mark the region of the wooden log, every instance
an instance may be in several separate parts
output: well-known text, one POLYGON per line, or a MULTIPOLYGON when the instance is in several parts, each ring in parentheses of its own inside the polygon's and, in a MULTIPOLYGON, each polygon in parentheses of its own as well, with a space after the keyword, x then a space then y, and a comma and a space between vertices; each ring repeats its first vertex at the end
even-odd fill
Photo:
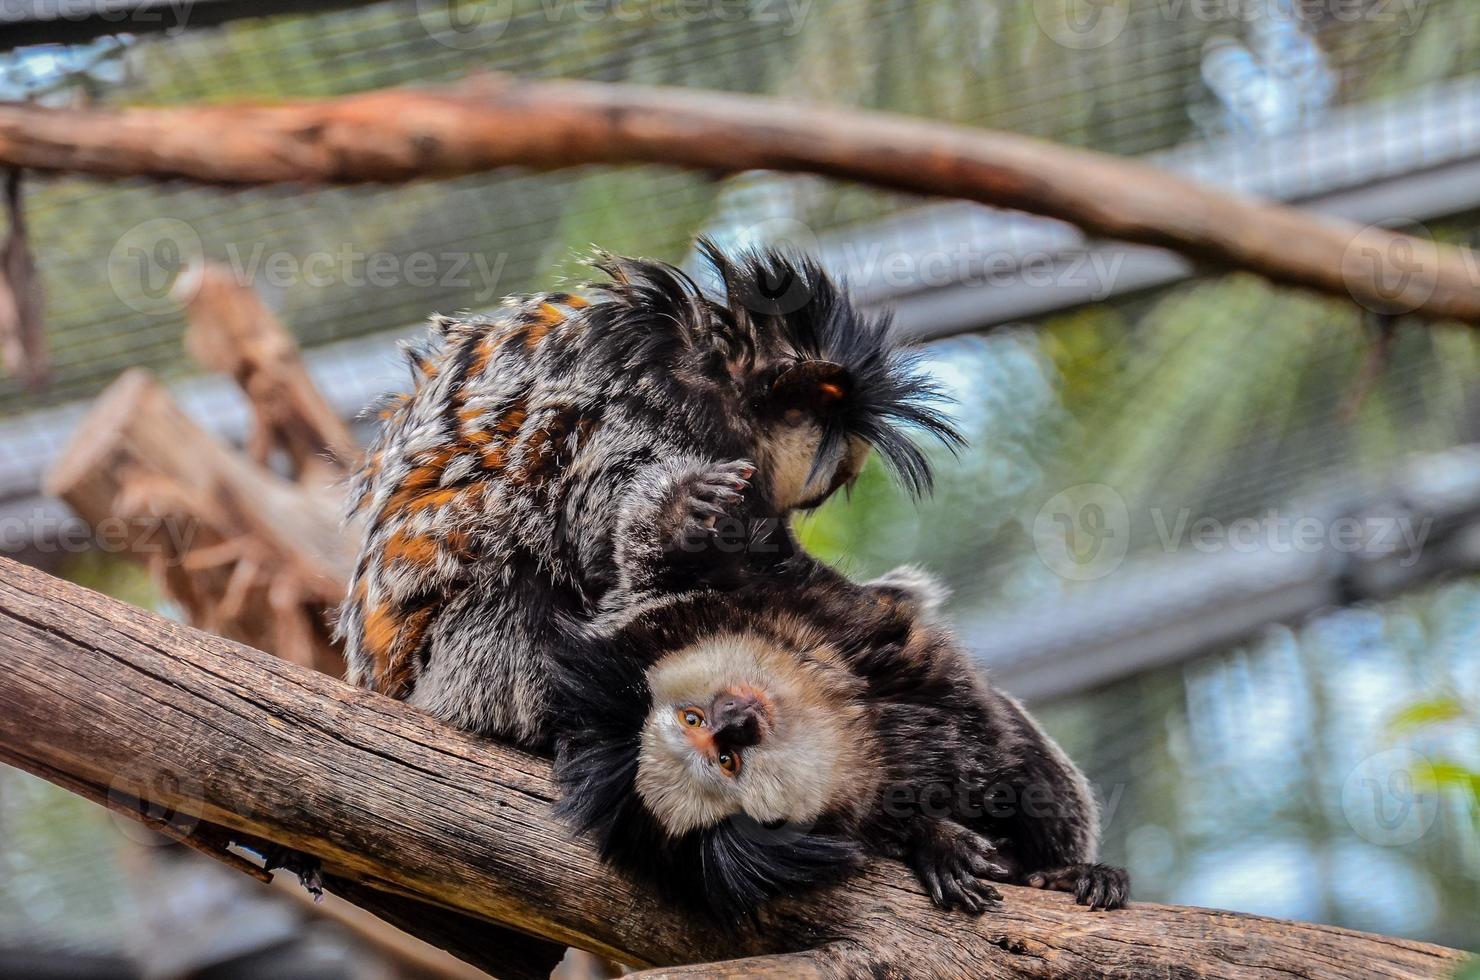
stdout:
POLYGON ((254 289, 220 264, 201 262, 184 269, 171 291, 184 307, 189 321, 184 344, 194 359, 204 367, 233 377, 251 403, 254 422, 247 446, 251 458, 266 467, 278 452, 285 457, 297 482, 323 490, 335 490, 357 461, 360 449, 351 432, 312 381, 293 336, 261 300, 254 289))
POLYGON ((353 560, 352 538, 342 533, 332 497, 288 481, 232 451, 196 425, 146 371, 128 371, 100 396, 48 473, 46 490, 65 501, 104 538, 109 528, 121 529, 114 544, 148 564, 166 594, 182 605, 193 624, 341 676, 344 661, 330 638, 325 613, 342 599, 353 560))
POLYGON ((185 178, 213 184, 394 182, 469 174, 514 165, 546 170, 588 164, 648 163, 726 173, 756 168, 817 174, 914 193, 965 199, 1070 221, 1092 235, 1165 247, 1218 266, 1253 271, 1273 280, 1355 300, 1365 306, 1480 324, 1480 256, 1469 251, 1209 189, 1143 163, 1018 135, 866 110, 800 104, 759 96, 581 81, 523 81, 491 75, 449 90, 387 89, 328 99, 273 104, 70 110, 21 103, 0 106, 0 163, 46 171, 113 177, 185 178))
POLYGON ((902 867, 883 860, 828 890, 775 902, 755 923, 722 930, 688 918, 606 868, 551 815, 554 790, 545 760, 446 727, 413 709, 271 656, 163 619, 9 561, 0 561, 0 743, 5 759, 64 784, 107 787, 123 773, 146 771, 161 777, 131 781, 159 807, 251 840, 266 840, 317 855, 332 876, 580 947, 637 966, 654 966, 818 950, 802 961, 819 976, 1032 977, 1047 980, 1161 977, 1437 978, 1449 976, 1465 957, 1456 950, 1318 925, 1143 903, 1112 913, 1091 913, 1060 894, 1006 887, 1004 910, 974 919, 935 910, 902 867))

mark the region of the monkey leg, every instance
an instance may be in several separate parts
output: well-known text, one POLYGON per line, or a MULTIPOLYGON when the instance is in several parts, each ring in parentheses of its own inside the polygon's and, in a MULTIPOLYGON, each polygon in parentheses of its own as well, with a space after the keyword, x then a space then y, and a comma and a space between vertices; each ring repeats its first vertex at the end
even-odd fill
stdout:
POLYGON ((1001 905, 1002 896, 989 881, 994 878, 1002 880, 1009 875, 1008 869, 997 863, 996 849, 987 838, 951 820, 921 817, 911 829, 911 837, 906 854, 906 860, 936 905, 944 909, 959 908, 971 915, 979 915, 990 907, 1001 905))
POLYGON ((1048 871, 1035 872, 1027 875, 1024 883, 1032 887, 1073 893, 1078 904, 1089 906, 1091 910, 1109 910, 1123 907, 1130 897, 1130 881, 1128 872, 1118 867, 1095 863, 1080 863, 1048 871))

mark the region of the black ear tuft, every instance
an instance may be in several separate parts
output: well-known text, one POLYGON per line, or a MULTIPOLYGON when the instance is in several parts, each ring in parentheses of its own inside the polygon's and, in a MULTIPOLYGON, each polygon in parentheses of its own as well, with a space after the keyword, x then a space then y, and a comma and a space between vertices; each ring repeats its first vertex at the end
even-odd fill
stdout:
POLYGON ((608 301, 594 304, 586 314, 591 330, 618 338, 619 342, 606 345, 618 373, 643 373, 668 367, 680 351, 706 352, 714 344, 716 310, 686 273, 668 263, 597 252, 590 262, 608 279, 588 284, 592 291, 606 296, 608 301))
POLYGON ((744 816, 734 817, 718 826, 699 831, 695 842, 701 875, 699 882, 689 882, 690 893, 674 898, 705 908, 711 917, 721 922, 732 922, 755 912, 766 901, 784 894, 801 891, 837 879, 863 865, 864 853, 860 844, 850 838, 813 829, 801 830, 788 826, 766 827, 744 816), (702 888, 702 895, 691 891, 695 883, 702 888))
POLYGON ((713 241, 701 238, 696 245, 724 287, 724 299, 739 334, 750 334, 757 349, 781 349, 800 360, 826 361, 841 366, 849 375, 848 395, 830 419, 819 460, 836 451, 849 437, 862 437, 878 451, 909 491, 918 496, 929 492, 933 483, 929 459, 914 440, 912 430, 921 430, 954 451, 965 444, 941 406, 950 401, 941 388, 927 377, 920 353, 897 348, 892 332, 892 314, 862 311, 814 260, 776 249, 751 250, 730 258, 713 241))

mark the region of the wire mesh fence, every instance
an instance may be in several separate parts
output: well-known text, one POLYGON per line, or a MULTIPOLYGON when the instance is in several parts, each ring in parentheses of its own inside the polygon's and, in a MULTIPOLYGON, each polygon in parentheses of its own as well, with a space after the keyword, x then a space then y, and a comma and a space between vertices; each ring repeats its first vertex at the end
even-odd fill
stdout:
MULTIPOLYGON (((1007 673, 1025 610, 1045 609, 1040 632, 1085 628, 1055 669, 1072 677, 1113 626, 1136 640, 1167 624, 1168 577, 1130 578, 1137 568, 1177 559, 1174 586, 1229 580, 1242 548, 1238 522, 1254 519, 1255 548, 1289 547, 1298 521, 1313 517, 1318 544, 1339 555, 1338 520, 1366 518, 1403 466, 1480 441, 1480 347, 1472 328, 1397 319, 1389 356, 1369 371, 1376 324, 1368 311, 1245 276, 1189 267, 1135 289, 1127 267, 1105 265, 1089 305, 1005 318, 994 305, 1011 289, 1066 290, 1064 270, 1034 285, 1033 255, 1095 257, 1094 247, 1022 217, 780 174, 708 175, 645 167, 486 175, 393 188, 234 190, 66 178, 29 181, 25 201, 45 288, 55 382, 39 396, 0 381, 0 475, 38 473, 89 399, 126 367, 144 366, 175 379, 192 372, 180 346, 184 316, 168 291, 182 262, 206 255, 254 283, 303 344, 338 408, 369 400, 395 372, 390 333, 411 331, 429 313, 475 309, 582 274, 577 254, 591 244, 684 262, 699 231, 736 245, 772 240, 814 242, 877 299, 956 295, 953 327, 928 350, 973 446, 958 459, 940 458, 934 499, 911 502, 877 470, 800 526, 807 546, 862 576, 914 559, 948 578, 965 635, 1007 673), (984 272, 983 256, 1010 256, 1000 284, 984 272)), ((5 56, 6 87, 50 101, 116 106, 332 96, 386 86, 449 84, 487 70, 727 90, 903 112, 1171 162, 1218 184, 1398 224, 1416 219, 1438 240, 1475 243, 1480 142, 1480 6, 1461 0, 1356 4, 1107 2, 1089 20, 1072 0, 1025 3, 755 0, 701 4, 525 0, 484 4, 389 2, 5 56)), ((1046 716, 1107 798, 1107 852, 1139 875, 1142 898, 1224 905, 1473 945, 1480 845, 1453 798, 1393 792, 1381 717, 1396 702, 1444 688, 1480 704, 1474 551, 1457 550, 1415 595, 1331 611, 1363 596, 1340 574, 1288 626, 1232 644, 1198 637, 1234 601, 1215 589, 1189 607, 1164 665, 1093 675, 1108 686, 1053 701, 1046 716), (1364 778, 1398 804, 1439 814, 1410 840, 1405 819, 1373 831, 1364 778), (1392 884, 1382 896, 1362 889, 1369 867, 1392 884)), ((190 403, 218 422, 236 407, 204 394, 190 403)), ((1307 580, 1282 584, 1255 568, 1253 583, 1287 597, 1307 580)), ((1443 751, 1480 752, 1461 737, 1443 751)), ((911 325, 930 334, 932 312, 911 325)))

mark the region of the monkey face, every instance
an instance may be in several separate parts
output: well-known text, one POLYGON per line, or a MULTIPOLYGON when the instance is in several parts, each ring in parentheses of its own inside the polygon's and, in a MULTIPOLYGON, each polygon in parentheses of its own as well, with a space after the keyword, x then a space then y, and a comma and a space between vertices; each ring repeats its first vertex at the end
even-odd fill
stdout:
POLYGON ((761 430, 758 456, 769 482, 770 500, 778 510, 810 509, 822 504, 834 491, 856 479, 872 448, 867 440, 848 431, 848 415, 853 397, 854 380, 847 370, 836 363, 819 360, 795 360, 764 373, 753 383, 752 403, 756 405, 761 430))
POLYGON ((653 704, 643 728, 636 781, 637 793, 653 816, 673 835, 715 825, 741 812, 762 824, 813 820, 858 789, 853 775, 866 770, 867 739, 860 738, 862 712, 853 698, 856 682, 846 671, 814 655, 802 655, 752 635, 720 636, 668 655, 647 671, 653 704))

